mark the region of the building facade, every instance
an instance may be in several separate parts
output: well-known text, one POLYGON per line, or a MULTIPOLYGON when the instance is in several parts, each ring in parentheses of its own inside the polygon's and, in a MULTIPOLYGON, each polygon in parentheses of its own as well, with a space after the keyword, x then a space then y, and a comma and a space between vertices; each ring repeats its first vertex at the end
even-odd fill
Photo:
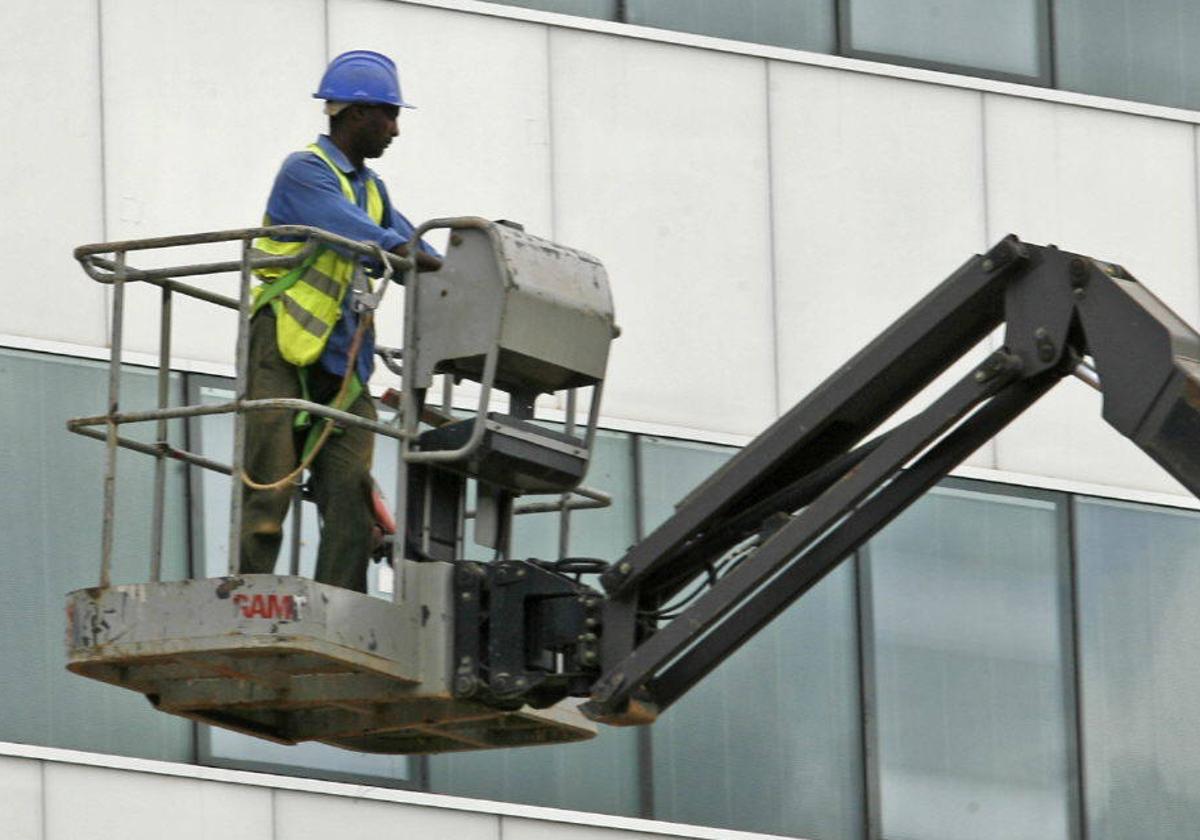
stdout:
MULTIPOLYGON (((1200 18, 1183 0, 1031 0, 1027 3, 851 0, 477 2, 462 0, 21 0, 0 5, 0 30, 18 34, 0 57, 9 165, 0 176, 0 242, 13 259, 3 282, 13 304, 0 309, 0 455, 1 594, 0 834, 24 840, 161 837, 327 838, 337 831, 461 838, 777 836, 814 838, 1163 838, 1189 835, 1200 815, 1200 672, 1193 596, 1200 597, 1200 503, 1100 418, 1100 395, 1068 380, 816 587, 648 730, 607 730, 588 744, 412 759, 273 745, 155 713, 140 697, 65 673, 61 596, 97 581, 102 447, 64 431, 66 418, 105 410, 110 290, 86 278, 70 256, 76 244, 254 225, 280 160, 323 130, 319 106, 310 96, 328 58, 350 48, 372 48, 396 57, 412 111, 402 115, 399 139, 375 166, 410 219, 469 214, 521 221, 529 231, 600 256, 609 272, 622 335, 613 347, 592 484, 613 494, 613 507, 573 518, 572 553, 612 559, 665 518, 677 500, 964 261, 1008 234, 1121 263, 1191 324, 1200 324, 1200 85, 1190 50, 1200 18)), ((166 576, 220 574, 224 567, 228 481, 174 466, 168 477, 166 576)), ((236 323, 219 310, 182 302, 175 313, 173 399, 195 403, 228 395, 236 323)), ((116 581, 146 580, 151 463, 121 456, 116 581)), ((129 290, 123 406, 153 404, 159 296, 136 287, 129 290)), ((215 455, 230 445, 229 422, 208 418, 171 425, 171 438, 215 455)), ((516 538, 517 553, 546 557, 557 552, 554 517, 525 517, 516 538)), ((378 317, 382 341, 401 321, 397 294, 378 317)), ((1001 343, 995 334, 947 373, 957 376, 1001 343)), ((379 447, 380 478, 387 487, 387 446, 379 447)))

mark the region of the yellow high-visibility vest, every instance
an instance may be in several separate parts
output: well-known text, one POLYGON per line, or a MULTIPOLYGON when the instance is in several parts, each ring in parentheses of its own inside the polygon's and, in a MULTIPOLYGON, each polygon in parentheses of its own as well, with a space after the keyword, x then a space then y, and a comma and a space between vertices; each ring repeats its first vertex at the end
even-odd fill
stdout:
MULTIPOLYGON (((283 359, 294 365, 308 366, 319 358, 341 314, 341 304, 355 271, 355 260, 343 256, 328 246, 320 246, 313 257, 295 269, 258 269, 257 273, 263 282, 253 290, 253 311, 269 302, 276 316, 278 349, 283 359)), ((306 242, 285 242, 260 236, 254 243, 254 248, 271 255, 292 255, 303 249, 306 242)), ((382 224, 384 205, 375 177, 368 177, 366 183, 366 212, 376 224, 382 224)), ((325 163, 337 177, 346 200, 357 204, 351 182, 316 143, 306 147, 325 163)), ((264 225, 269 226, 272 221, 264 216, 264 225)))

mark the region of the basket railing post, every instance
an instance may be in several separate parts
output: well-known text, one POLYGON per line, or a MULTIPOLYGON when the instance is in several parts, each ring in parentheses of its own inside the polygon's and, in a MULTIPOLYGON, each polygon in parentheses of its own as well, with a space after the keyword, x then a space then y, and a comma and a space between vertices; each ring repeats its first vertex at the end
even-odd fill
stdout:
MULTIPOLYGON (((152 521, 151 552, 151 580, 158 583, 161 578, 164 535, 166 470, 167 465, 168 421, 164 416, 158 420, 156 426, 156 447, 158 451, 156 456, 152 521)), ((172 290, 164 286, 161 291, 159 362, 157 377, 157 403, 160 410, 168 408, 169 400, 171 331, 172 327, 172 290)))
MULTIPOLYGON (((390 547, 390 557, 393 574, 392 603, 400 604, 404 598, 403 584, 404 566, 407 551, 409 482, 408 475, 408 454, 410 441, 418 431, 419 413, 410 380, 414 371, 416 337, 415 322, 418 279, 417 260, 414 252, 412 263, 406 270, 404 282, 405 294, 402 334, 403 368, 398 425, 406 434, 397 443, 395 506, 392 513, 397 529, 390 547)), ((423 231, 419 229, 413 239, 415 248, 419 248, 419 236, 423 231)))
POLYGON ((116 264, 113 281, 112 323, 110 341, 110 364, 108 390, 106 450, 106 459, 102 521, 102 554, 99 586, 104 589, 110 585, 114 542, 114 517, 116 486, 118 427, 115 417, 119 409, 119 399, 122 353, 124 301, 126 270, 126 253, 121 251, 116 254, 116 264))
POLYGON ((249 349, 250 272, 250 257, 251 239, 247 237, 241 241, 241 266, 239 290, 239 307, 236 360, 235 402, 238 406, 233 415, 234 424, 231 469, 229 553, 229 575, 239 574, 241 567, 240 544, 243 510, 242 502, 243 492, 242 478, 245 442, 245 415, 240 406, 246 397, 249 349))
MULTIPOLYGON (((571 492, 562 493, 559 523, 559 545, 558 558, 561 560, 566 558, 569 552, 570 532, 570 508, 568 504, 572 496, 571 492)), ((574 436, 576 425, 577 399, 577 388, 572 388, 567 391, 566 413, 564 429, 566 435, 574 436)))
POLYGON ((291 544, 289 556, 289 575, 298 577, 300 566, 300 552, 302 536, 302 522, 303 492, 301 488, 297 487, 294 492, 291 507, 291 544))

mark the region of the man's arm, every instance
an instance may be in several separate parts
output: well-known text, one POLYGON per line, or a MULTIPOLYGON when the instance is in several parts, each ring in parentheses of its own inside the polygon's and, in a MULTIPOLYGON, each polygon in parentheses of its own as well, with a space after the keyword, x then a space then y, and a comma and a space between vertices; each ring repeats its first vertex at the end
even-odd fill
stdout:
MULTIPOLYGON (((400 245, 387 249, 392 253, 402 257, 408 257, 410 253, 409 245, 415 233, 415 225, 391 203, 389 194, 382 181, 378 182, 387 212, 384 222, 402 239, 400 245)), ((442 259, 438 251, 422 240, 416 256, 418 271, 433 271, 441 267, 442 259)))
POLYGON ((391 227, 376 225, 364 210, 346 200, 336 175, 313 154, 301 152, 291 155, 280 170, 268 201, 267 214, 273 224, 293 224, 317 227, 351 240, 374 242, 390 252, 403 244, 406 238, 391 227))
MULTIPOLYGON (((423 248, 417 251, 416 258, 417 266, 419 271, 434 271, 440 269, 443 260, 423 248)), ((391 249, 390 252, 401 257, 407 257, 411 254, 407 243, 403 243, 391 249)))

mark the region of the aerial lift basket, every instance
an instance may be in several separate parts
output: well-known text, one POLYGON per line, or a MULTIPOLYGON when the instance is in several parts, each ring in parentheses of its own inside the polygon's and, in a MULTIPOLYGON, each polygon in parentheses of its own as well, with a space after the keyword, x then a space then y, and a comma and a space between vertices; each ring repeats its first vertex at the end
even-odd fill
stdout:
POLYGON ((442 269, 418 276, 415 263, 310 227, 282 226, 83 246, 75 254, 91 278, 113 286, 112 349, 108 413, 69 421, 68 428, 108 444, 100 584, 67 595, 69 670, 144 694, 160 710, 287 744, 313 740, 364 752, 421 753, 568 742, 593 737, 595 728, 569 700, 538 710, 519 701, 502 708, 454 695, 457 661, 452 661, 454 578, 462 548, 463 482, 473 479, 508 505, 493 506, 488 530, 499 560, 507 558, 508 515, 558 510, 565 551, 569 510, 607 505, 605 493, 580 486, 590 457, 610 339, 616 334, 606 274, 593 257, 526 234, 518 226, 464 218, 430 221, 416 232, 449 227, 450 243, 442 269), (394 597, 389 601, 299 577, 296 539, 287 575, 240 574, 237 554, 244 413, 280 407, 309 412, 399 440, 395 518, 400 535, 393 544, 394 597), (388 367, 403 374, 402 406, 394 422, 369 421, 304 399, 245 400, 250 286, 254 268, 295 266, 316 248, 331 246, 384 265, 382 284, 356 277, 353 304, 361 310, 376 308, 393 271, 405 273, 404 349, 379 351, 388 367), (229 575, 217 578, 164 581, 161 574, 165 471, 168 458, 233 476, 229 575), (170 407, 171 298, 179 293, 239 312, 236 399, 220 405, 170 407), (117 448, 146 453, 157 458, 149 582, 114 586, 111 579, 117 448), (163 294, 157 408, 127 413, 118 409, 125 289, 132 282, 157 285, 163 294), (217 413, 234 414, 234 453, 229 466, 167 443, 167 420, 217 413), (435 374, 445 374, 441 406, 451 406, 453 380, 474 379, 480 393, 473 418, 423 432, 417 421, 435 374), (227 241, 241 243, 241 259, 138 271, 126 264, 129 253, 227 241), (563 433, 530 421, 536 395, 567 390, 568 415, 563 433), (238 299, 179 281, 180 277, 239 272, 238 299), (307 238, 308 248, 293 257, 272 256, 252 248, 255 237, 307 238), (121 424, 155 422, 157 443, 147 444, 119 435, 121 424), (592 405, 582 431, 574 428, 575 388, 592 388, 592 405), (411 497, 426 492, 432 473, 449 478, 450 495, 411 497), (430 503, 454 504, 450 537, 430 503), (512 500, 529 493, 553 494, 553 501, 513 506, 512 500), (510 395, 508 413, 491 410, 497 390, 510 395))

